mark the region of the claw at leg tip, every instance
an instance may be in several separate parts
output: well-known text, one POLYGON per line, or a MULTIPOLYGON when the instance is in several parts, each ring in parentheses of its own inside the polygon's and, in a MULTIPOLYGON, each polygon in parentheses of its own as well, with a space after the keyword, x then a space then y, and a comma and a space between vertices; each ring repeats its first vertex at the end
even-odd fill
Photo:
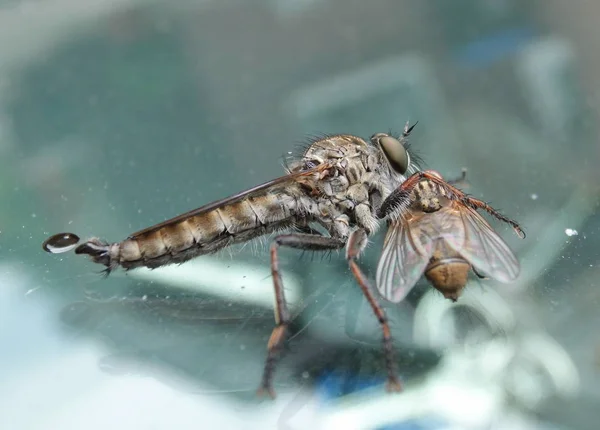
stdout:
POLYGON ((269 387, 262 386, 257 389, 256 394, 259 397, 269 397, 274 400, 276 397, 275 391, 270 387, 269 387))
POLYGON ((402 392, 403 390, 402 384, 397 380, 395 379, 393 380, 389 380, 386 384, 386 390, 389 392, 402 392))

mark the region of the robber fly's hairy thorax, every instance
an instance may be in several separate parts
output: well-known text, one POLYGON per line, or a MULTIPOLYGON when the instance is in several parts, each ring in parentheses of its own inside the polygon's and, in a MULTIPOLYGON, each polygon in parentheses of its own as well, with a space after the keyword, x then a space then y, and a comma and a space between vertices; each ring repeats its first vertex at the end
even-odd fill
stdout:
MULTIPOLYGON (((328 164, 332 166, 324 171, 322 181, 303 185, 306 197, 302 199, 303 217, 318 223, 328 230, 332 236, 348 237, 350 227, 357 226, 364 229, 371 234, 377 230, 380 221, 375 215, 384 198, 404 180, 405 176, 394 171, 380 148, 356 136, 348 135, 332 135, 310 144, 299 160, 288 164, 288 172, 294 173, 321 165, 328 164)), ((418 170, 414 164, 407 169, 411 172, 418 170)))

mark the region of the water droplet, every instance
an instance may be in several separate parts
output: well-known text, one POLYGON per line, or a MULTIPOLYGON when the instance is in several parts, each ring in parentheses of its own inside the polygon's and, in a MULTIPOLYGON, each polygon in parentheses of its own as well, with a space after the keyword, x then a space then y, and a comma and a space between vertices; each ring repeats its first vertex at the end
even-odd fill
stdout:
POLYGON ((566 229, 565 230, 565 234, 568 236, 574 236, 578 235, 578 234, 577 230, 568 228, 566 229))
POLYGON ((54 254, 67 252, 75 248, 78 243, 79 243, 80 239, 78 236, 72 233, 60 233, 52 236, 45 240, 42 246, 45 251, 54 254))

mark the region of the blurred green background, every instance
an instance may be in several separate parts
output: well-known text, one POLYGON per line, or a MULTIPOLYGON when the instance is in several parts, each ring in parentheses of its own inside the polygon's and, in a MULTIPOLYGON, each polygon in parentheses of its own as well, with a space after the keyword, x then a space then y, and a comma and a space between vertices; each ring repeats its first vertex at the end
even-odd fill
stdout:
MULTIPOLYGON (((596 428, 597 407, 600 403, 598 248, 599 152, 598 135, 600 59, 596 54, 600 35, 596 22, 600 4, 584 2, 493 0, 374 0, 152 1, 16 1, 0 3, 0 316, 4 352, 0 361, 7 382, 0 392, 0 410, 6 409, 7 429, 69 427, 46 403, 57 389, 56 401, 69 405, 73 428, 102 428, 114 421, 130 428, 145 428, 144 419, 161 428, 160 419, 147 414, 117 418, 122 403, 103 405, 103 400, 72 403, 105 382, 105 373, 148 375, 138 362, 159 366, 183 381, 230 392, 245 391, 236 401, 253 405, 252 390, 258 384, 266 342, 273 323, 271 311, 238 297, 231 300, 181 288, 169 289, 169 281, 118 275, 103 280, 87 260, 70 255, 48 256, 40 248, 48 234, 65 231, 117 241, 136 230, 280 175, 282 157, 318 133, 353 133, 366 137, 376 132, 401 131, 406 120, 419 121, 410 144, 427 166, 454 177, 466 166, 473 195, 486 200, 523 225, 529 236, 521 242, 502 226, 497 228, 523 260, 518 295, 506 298, 525 325, 545 330, 561 344, 578 368, 582 384, 578 399, 551 399, 532 414, 566 428, 596 428), (68 351, 90 351, 88 361, 71 358, 68 351), (90 366, 101 371, 89 381, 82 376, 90 366), (88 422, 89 413, 106 419, 88 422)), ((315 355, 330 359, 323 366, 339 366, 336 356, 322 353, 331 345, 343 344, 357 326, 375 340, 379 335, 341 256, 299 260, 294 252, 283 251, 284 267, 308 310, 297 319, 299 330, 310 334, 287 354, 277 379, 282 387, 296 386, 303 356, 318 367, 315 355), (366 313, 366 323, 357 324, 357 315, 366 313)), ((250 247, 206 261, 233 267, 241 263, 269 270, 265 246, 250 247)), ((412 346, 412 317, 417 298, 391 310, 395 337, 408 351, 412 346)), ((425 350, 415 360, 405 359, 406 375, 428 369, 434 362, 425 350)), ((361 262, 372 279, 381 245, 380 236, 361 262)), ((216 415, 204 422, 209 428, 235 426, 216 415)), ((187 412, 200 413, 202 400, 192 395, 187 412)), ((252 421, 249 410, 237 409, 230 418, 252 421)), ((365 367, 379 373, 379 359, 365 359, 365 367)), ((217 283, 198 272, 198 284, 217 283)), ((147 389, 130 389, 130 398, 147 389)))

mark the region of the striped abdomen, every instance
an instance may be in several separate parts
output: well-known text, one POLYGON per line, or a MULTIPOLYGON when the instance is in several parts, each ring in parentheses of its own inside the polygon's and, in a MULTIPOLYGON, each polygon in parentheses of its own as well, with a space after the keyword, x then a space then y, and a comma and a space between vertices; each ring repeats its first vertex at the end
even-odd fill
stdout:
POLYGON ((97 239, 91 239, 77 248, 75 252, 79 254, 88 254, 94 262, 102 264, 111 269, 121 266, 127 270, 142 266, 153 268, 175 263, 181 263, 200 255, 212 253, 232 244, 245 242, 252 239, 292 225, 296 219, 297 198, 287 194, 266 193, 223 204, 208 210, 181 216, 141 231, 118 243, 108 244, 97 239))

